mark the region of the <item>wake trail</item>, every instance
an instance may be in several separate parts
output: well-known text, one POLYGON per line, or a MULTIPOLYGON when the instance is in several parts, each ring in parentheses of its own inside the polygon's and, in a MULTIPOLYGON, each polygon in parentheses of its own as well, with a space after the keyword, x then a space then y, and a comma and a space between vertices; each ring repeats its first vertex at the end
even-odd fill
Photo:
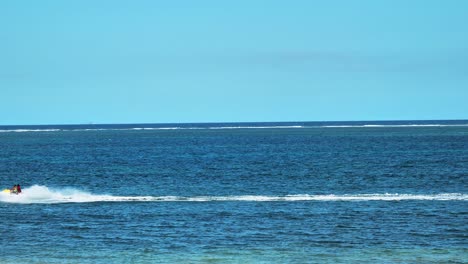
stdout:
POLYGON ((448 201, 468 201, 468 194, 454 193, 426 194, 346 194, 334 195, 335 194, 322 195, 300 194, 294 195, 282 195, 278 196, 270 195, 245 195, 223 196, 119 196, 89 193, 72 188, 67 188, 58 190, 43 186, 36 185, 23 189, 23 193, 17 195, 6 193, 0 193, 0 202, 7 203, 32 204, 49 204, 72 203, 112 202, 231 202, 288 202, 311 201, 357 201, 400 201, 417 200, 448 201))

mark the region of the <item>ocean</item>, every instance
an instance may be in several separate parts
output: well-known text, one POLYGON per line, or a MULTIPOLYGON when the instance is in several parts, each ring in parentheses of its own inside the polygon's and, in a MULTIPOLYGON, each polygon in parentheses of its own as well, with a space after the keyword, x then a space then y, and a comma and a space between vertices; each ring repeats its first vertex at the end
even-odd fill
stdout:
POLYGON ((0 188, 4 189, 20 183, 24 192, 19 195, 0 192, 0 263, 302 263, 468 263, 468 120, 442 121, 423 121, 230 123, 182 124, 156 124, 0 126, 0 188))

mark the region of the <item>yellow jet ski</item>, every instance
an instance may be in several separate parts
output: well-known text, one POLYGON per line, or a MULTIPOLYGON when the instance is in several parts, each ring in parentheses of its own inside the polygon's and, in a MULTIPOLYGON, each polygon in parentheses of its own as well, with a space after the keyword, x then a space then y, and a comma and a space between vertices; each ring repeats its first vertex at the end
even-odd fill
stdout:
POLYGON ((3 188, 2 193, 17 194, 17 195, 20 193, 16 192, 15 192, 10 189, 4 189, 3 188))

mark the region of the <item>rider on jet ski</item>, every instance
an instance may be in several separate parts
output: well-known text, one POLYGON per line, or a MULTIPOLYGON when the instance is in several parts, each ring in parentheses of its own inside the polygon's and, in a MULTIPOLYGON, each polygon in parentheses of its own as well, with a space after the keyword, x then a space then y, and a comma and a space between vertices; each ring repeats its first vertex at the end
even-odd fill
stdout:
POLYGON ((22 192, 21 190, 21 186, 18 184, 14 185, 13 187, 10 191, 11 193, 18 194, 22 192))

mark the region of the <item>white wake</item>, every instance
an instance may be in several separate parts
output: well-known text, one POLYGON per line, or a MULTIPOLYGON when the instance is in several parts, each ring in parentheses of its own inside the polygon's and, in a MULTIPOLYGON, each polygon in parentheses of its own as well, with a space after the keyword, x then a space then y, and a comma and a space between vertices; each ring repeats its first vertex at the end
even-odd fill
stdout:
POLYGON ((312 195, 308 194, 290 195, 275 196, 271 195, 245 195, 223 196, 119 196, 99 194, 94 194, 71 188, 59 189, 54 189, 43 186, 34 185, 28 188, 24 188, 22 193, 18 195, 0 192, 0 202, 7 203, 35 204, 80 203, 103 202, 225 202, 234 201, 257 202, 286 202, 309 201, 395 201, 418 200, 449 201, 453 200, 462 201, 468 201, 468 194, 454 193, 428 194, 350 194, 336 195, 332 194, 326 195, 312 195))

